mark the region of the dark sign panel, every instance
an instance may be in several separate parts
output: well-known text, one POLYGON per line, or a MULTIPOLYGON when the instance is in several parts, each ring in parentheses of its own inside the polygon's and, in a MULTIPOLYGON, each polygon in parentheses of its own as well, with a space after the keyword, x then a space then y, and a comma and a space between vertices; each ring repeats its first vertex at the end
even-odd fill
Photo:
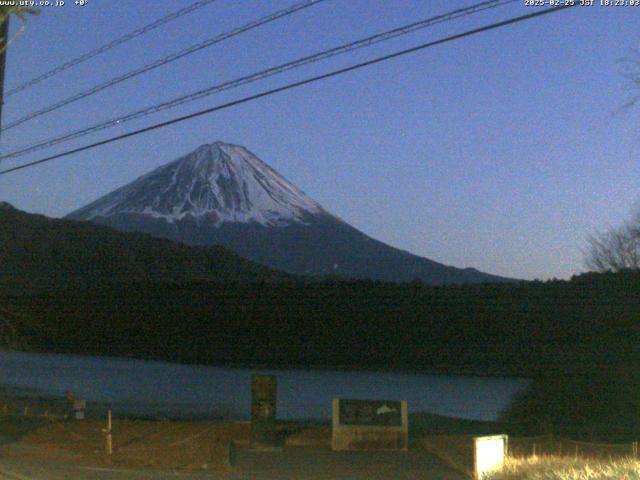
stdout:
POLYGON ((381 426, 402 426, 401 405, 401 401, 378 401, 356 400, 340 400, 339 405, 339 424, 344 425, 381 426))
POLYGON ((252 379, 251 391, 252 395, 251 422, 251 444, 252 448, 268 448, 276 445, 276 415, 277 393, 277 380, 275 376, 265 376, 255 375, 252 379))

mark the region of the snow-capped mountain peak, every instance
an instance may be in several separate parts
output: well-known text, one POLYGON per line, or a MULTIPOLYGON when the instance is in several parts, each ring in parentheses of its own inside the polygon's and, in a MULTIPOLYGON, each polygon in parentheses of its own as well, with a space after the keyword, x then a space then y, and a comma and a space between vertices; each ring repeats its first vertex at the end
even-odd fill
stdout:
POLYGON ((191 153, 156 169, 119 189, 72 213, 69 217, 86 220, 123 214, 137 214, 164 220, 171 223, 183 220, 193 220, 199 223, 204 221, 219 225, 226 222, 257 223, 266 226, 282 226, 294 223, 304 223, 308 216, 326 213, 323 208, 244 147, 218 141, 212 144, 201 146, 191 153))
POLYGON ((76 220, 87 220, 119 230, 141 232, 191 245, 207 246, 222 245, 243 257, 279 270, 302 275, 338 275, 348 278, 364 278, 388 281, 408 281, 418 279, 432 284, 466 283, 507 280, 473 270, 450 267, 387 245, 368 236, 327 211, 245 148, 216 141, 157 169, 66 216, 76 220))

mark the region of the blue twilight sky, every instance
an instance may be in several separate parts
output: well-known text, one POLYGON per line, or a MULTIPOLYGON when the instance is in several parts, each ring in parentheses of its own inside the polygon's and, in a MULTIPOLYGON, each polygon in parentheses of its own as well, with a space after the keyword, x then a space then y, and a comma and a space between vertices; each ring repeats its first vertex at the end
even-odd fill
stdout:
MULTIPOLYGON (((583 270, 581 250, 589 233, 623 222, 638 205, 640 169, 640 108, 620 111, 630 94, 619 62, 640 47, 640 7, 589 7, 578 7, 457 41, 120 142, 0 177, 0 198, 26 211, 59 217, 205 143, 219 140, 244 145, 333 213, 376 239, 446 264, 526 279, 570 276, 583 270)), ((195 54, 82 101, 4 132, 0 149, 5 152, 189 92, 391 28, 476 3, 468 0, 326 0, 318 5, 195 54)), ((207 6, 6 100, 2 121, 8 122, 100 82, 289 5, 297 0, 219 0, 207 6)), ((83 8, 68 0, 64 7, 42 7, 40 16, 31 18, 9 48, 6 84, 8 89, 104 43, 189 4, 193 0, 89 0, 83 8)), ((266 89, 502 19, 534 11, 522 1, 445 24, 204 99, 1 165, 5 168, 266 89)), ((19 21, 13 21, 12 32, 18 32, 19 21)))

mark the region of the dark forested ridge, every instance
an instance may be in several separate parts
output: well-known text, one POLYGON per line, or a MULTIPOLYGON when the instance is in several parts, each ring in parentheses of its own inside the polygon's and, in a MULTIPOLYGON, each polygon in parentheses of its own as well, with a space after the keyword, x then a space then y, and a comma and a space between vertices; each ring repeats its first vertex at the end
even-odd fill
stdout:
POLYGON ((133 356, 201 363, 338 366, 533 376, 546 371, 570 372, 589 365, 599 368, 636 361, 640 320, 640 273, 583 275, 568 281, 530 282, 433 287, 416 282, 401 284, 375 281, 313 280, 284 275, 240 258, 221 248, 194 248, 134 233, 123 233, 85 223, 49 219, 5 208, 0 213, 0 302, 21 319, 16 327, 36 350, 133 356))
POLYGON ((222 247, 191 247, 139 233, 123 234, 112 229, 83 222, 52 219, 44 216, 28 214, 13 208, 6 203, 0 205, 0 282, 5 288, 16 287, 20 293, 43 289, 47 291, 71 285, 83 286, 101 282, 182 282, 198 280, 213 281, 280 281, 289 276, 244 259, 222 247))
POLYGON ((0 209, 0 304, 21 342, 38 351, 123 356, 205 364, 384 369, 438 373, 526 376, 534 379, 532 387, 504 417, 523 431, 537 433, 543 430, 604 438, 630 438, 635 432, 640 404, 640 272, 578 275, 569 281, 504 283, 433 287, 418 282, 404 283, 303 278, 285 275, 244 260, 221 248, 193 248, 139 234, 120 233, 103 227, 24 214, 6 206, 0 209))
POLYGON ((635 361, 638 336, 638 297, 622 293, 613 286, 640 288, 640 278, 628 279, 617 276, 541 284, 437 288, 369 282, 222 283, 217 282, 96 284, 82 288, 53 288, 46 292, 2 295, 1 302, 23 319, 19 328, 37 350, 133 356, 199 363, 348 367, 532 376, 546 371, 567 372, 590 365, 595 369, 635 361))

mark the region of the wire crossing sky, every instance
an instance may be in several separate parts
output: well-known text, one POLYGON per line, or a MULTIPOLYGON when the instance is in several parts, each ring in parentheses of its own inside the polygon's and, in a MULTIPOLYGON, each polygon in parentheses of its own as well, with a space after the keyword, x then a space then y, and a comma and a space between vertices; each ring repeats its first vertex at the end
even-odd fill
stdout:
POLYGON ((8 90, 4 95, 5 99, 15 94, 54 76, 125 43, 130 41, 155 29, 192 12, 218 0, 200 0, 192 4, 168 15, 141 28, 137 29, 111 41, 108 43, 79 56, 52 69, 43 74, 36 77, 8 90))
POLYGON ((312 6, 326 0, 306 0, 290 7, 258 19, 240 27, 221 34, 202 42, 159 59, 127 73, 111 79, 98 85, 83 91, 54 104, 26 115, 6 124, 1 131, 8 130, 40 116, 53 111, 97 93, 101 91, 160 67, 231 38, 276 20, 293 14, 301 10, 312 6))
POLYGON ((565 6, 551 8, 526 15, 513 18, 448 37, 415 47, 354 65, 335 71, 263 92, 228 103, 220 105, 188 115, 157 124, 135 131, 58 154, 5 170, 0 170, 0 175, 6 174, 34 166, 110 143, 128 138, 157 129, 173 125, 194 118, 278 93, 346 73, 405 55, 413 53, 451 41, 513 24, 570 8, 576 6, 569 4, 565 6))
MULTIPOLYGON (((224 105, 231 107, 90 149, 0 178, 0 198, 23 210, 58 217, 76 209, 158 167, 216 140, 245 146, 332 213, 371 236, 393 246, 445 264, 519 278, 567 278, 584 269, 582 249, 589 234, 622 223, 639 203, 640 135, 637 130, 638 108, 622 109, 629 100, 629 79, 623 75, 621 59, 632 57, 640 41, 636 7, 579 6, 560 13, 462 38, 413 54, 240 103, 236 102, 499 22, 543 10, 518 1, 431 26, 216 92, 215 102, 205 96, 77 138, 0 162, 5 170, 103 142, 224 105)), ((219 86, 385 32, 479 4, 479 0, 329 0, 200 51, 3 132, 1 153, 5 155, 140 111, 219 86)), ((170 55, 291 6, 295 0, 219 0, 209 8, 202 8, 126 43, 126 48, 113 48, 35 85, 6 103, 6 119, 17 119, 170 55)), ((19 85, 126 34, 185 7, 184 0, 152 2, 121 0, 114 2, 90 2, 84 7, 42 8, 41 14, 28 19, 24 33, 13 42, 7 56, 7 85, 19 85)))
MULTIPOLYGON (((273 76, 305 65, 323 60, 382 42, 442 23, 451 21, 469 15, 511 3, 518 0, 492 0, 479 3, 466 8, 454 10, 448 13, 425 19, 346 44, 326 50, 229 81, 216 85, 133 112, 69 133, 59 137, 42 141, 5 154, 0 156, 0 160, 14 158, 78 138, 165 110, 197 100, 214 94, 273 76)), ((288 13, 292 13, 303 7, 299 3, 295 10, 289 8, 288 13)), ((3 131, 18 124, 15 122, 8 125, 3 131)), ((307 1, 304 8, 311 4, 307 1)), ((39 115, 30 115, 27 119, 39 115)))

